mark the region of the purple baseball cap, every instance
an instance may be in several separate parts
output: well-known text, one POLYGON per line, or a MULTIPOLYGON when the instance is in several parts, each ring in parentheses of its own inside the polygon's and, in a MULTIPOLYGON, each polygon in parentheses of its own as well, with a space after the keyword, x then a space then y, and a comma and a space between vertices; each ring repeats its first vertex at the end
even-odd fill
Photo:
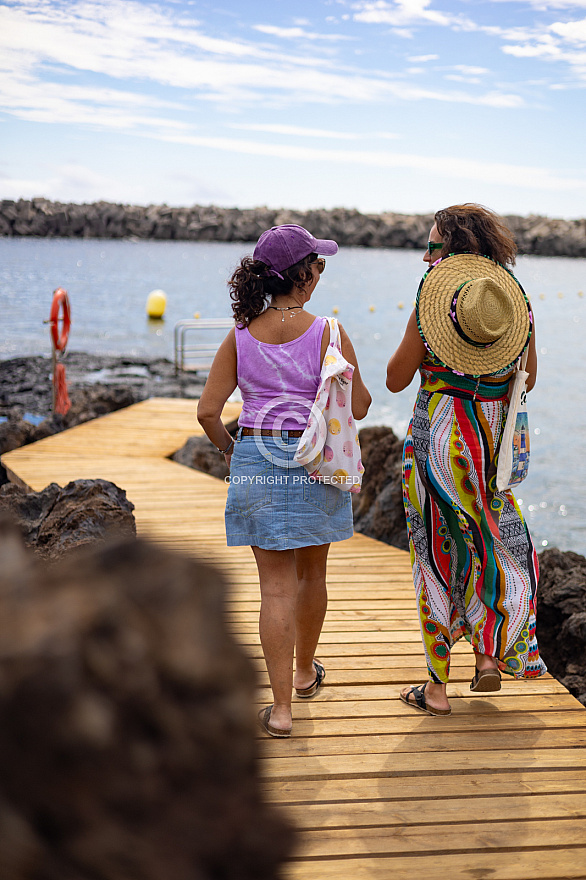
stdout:
POLYGON ((338 246, 335 241, 317 239, 304 228, 297 225, 283 225, 270 228, 260 236, 253 254, 253 259, 264 262, 269 268, 268 274, 284 279, 280 273, 312 253, 328 256, 334 255, 338 250, 338 246))

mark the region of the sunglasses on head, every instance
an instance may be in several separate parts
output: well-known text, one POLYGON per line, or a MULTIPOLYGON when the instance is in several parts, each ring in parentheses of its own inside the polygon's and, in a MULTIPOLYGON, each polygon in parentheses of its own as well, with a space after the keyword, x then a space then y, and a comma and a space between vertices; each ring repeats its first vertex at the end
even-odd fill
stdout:
POLYGON ((434 251, 443 249, 445 243, 441 242, 436 242, 428 241, 427 248, 428 252, 432 255, 434 251))

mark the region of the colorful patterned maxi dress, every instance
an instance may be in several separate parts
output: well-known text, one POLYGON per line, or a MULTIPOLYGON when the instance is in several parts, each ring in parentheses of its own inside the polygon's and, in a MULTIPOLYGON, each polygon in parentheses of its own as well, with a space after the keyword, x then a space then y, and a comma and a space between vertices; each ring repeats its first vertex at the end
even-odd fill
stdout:
POLYGON ((501 372, 477 381, 450 371, 429 353, 420 367, 421 385, 405 442, 403 460, 403 492, 415 586, 428 668, 431 680, 445 683, 449 680, 451 646, 464 635, 478 651, 497 658, 500 669, 518 678, 535 678, 547 670, 540 657, 535 634, 535 612, 538 560, 527 526, 512 492, 497 493, 495 452, 506 420, 508 380, 501 372))

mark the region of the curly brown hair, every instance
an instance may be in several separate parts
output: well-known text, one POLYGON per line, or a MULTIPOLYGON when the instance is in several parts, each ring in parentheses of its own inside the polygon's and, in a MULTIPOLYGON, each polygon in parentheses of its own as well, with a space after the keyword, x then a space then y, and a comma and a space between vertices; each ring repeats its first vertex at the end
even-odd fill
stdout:
POLYGON ((245 255, 228 282, 234 317, 237 324, 245 327, 265 310, 267 302, 272 298, 291 294, 294 287, 301 288, 313 278, 311 263, 315 262, 318 254, 311 253, 282 272, 283 279, 267 274, 269 267, 263 262, 245 255))
POLYGON ((440 256, 444 257, 451 253, 478 253, 504 265, 515 265, 517 247, 512 233, 499 216, 488 208, 476 203, 465 203, 440 210, 434 215, 437 229, 444 242, 440 256))

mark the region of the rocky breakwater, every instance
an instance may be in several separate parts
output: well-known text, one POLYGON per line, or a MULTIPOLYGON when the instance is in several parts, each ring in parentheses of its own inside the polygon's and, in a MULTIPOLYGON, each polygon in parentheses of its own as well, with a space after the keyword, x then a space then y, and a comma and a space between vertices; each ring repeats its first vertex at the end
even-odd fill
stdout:
MULTIPOLYGON (((0 202, 0 236, 31 236, 117 239, 124 238, 193 241, 256 241, 263 230, 275 225, 293 223, 303 225, 321 237, 334 239, 342 245, 387 248, 425 248, 433 214, 412 215, 397 213, 365 214, 349 209, 316 210, 303 212, 284 209, 270 209, 263 207, 245 210, 212 206, 170 207, 166 205, 135 206, 100 202, 88 204, 77 204, 54 202, 41 198, 0 202)), ((526 217, 510 215, 505 218, 516 235, 520 253, 550 256, 586 257, 586 219, 566 220, 533 215, 526 217)))
POLYGON ((210 878, 229 880, 276 880, 281 862, 289 853, 293 834, 261 796, 254 708, 254 673, 249 659, 227 631, 224 610, 225 583, 216 571, 198 562, 139 541, 122 542, 67 556, 49 568, 24 549, 15 528, 0 522, 0 717, 0 875, 3 880, 156 880, 210 878))

